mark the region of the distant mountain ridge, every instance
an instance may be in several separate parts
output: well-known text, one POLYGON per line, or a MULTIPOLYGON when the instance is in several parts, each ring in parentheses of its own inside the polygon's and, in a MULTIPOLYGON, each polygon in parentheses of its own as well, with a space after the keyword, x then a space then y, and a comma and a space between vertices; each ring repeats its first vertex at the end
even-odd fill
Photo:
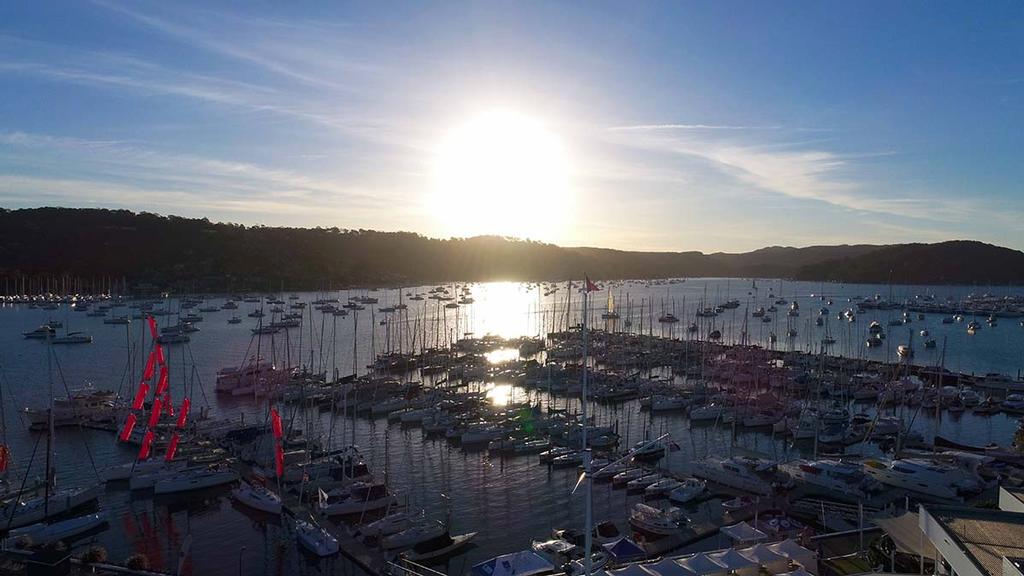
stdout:
POLYGON ((1024 284, 1024 252, 973 241, 960 240, 930 244, 814 246, 802 248, 773 246, 745 253, 645 252, 583 247, 562 247, 543 243, 485 236, 463 239, 434 239, 407 232, 249 226, 120 210, 52 208, 31 209, 0 210, 0 283, 0 289, 25 278, 104 279, 194 291, 327 289, 350 285, 387 285, 466 281, 511 280, 556 280, 581 277, 585 273, 596 279, 688 277, 775 277, 814 281, 929 284, 940 283, 989 285, 1024 284))

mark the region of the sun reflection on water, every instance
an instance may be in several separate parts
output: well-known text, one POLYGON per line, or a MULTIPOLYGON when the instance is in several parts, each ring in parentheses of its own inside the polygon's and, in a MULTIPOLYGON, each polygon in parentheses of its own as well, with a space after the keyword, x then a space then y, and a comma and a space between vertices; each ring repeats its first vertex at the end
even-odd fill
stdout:
POLYGON ((485 354, 488 363, 493 364, 499 364, 515 360, 519 358, 519 353, 518 349, 512 348, 503 348, 491 351, 485 354))
POLYGON ((490 334, 507 338, 515 337, 524 334, 534 334, 539 332, 537 321, 538 298, 536 290, 528 285, 515 282, 500 282, 476 285, 473 290, 474 303, 469 324, 476 335, 490 334))
POLYGON ((493 406, 503 407, 507 406, 511 403, 512 393, 513 389, 511 385, 505 384, 495 385, 494 387, 487 391, 486 395, 493 406))

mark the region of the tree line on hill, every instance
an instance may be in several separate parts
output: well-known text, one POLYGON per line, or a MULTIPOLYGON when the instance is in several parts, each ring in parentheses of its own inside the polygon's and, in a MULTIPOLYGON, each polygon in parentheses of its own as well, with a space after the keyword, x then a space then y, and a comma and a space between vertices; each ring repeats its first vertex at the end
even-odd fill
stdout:
POLYGON ((410 285, 457 281, 532 280, 580 279, 585 273, 596 279, 694 277, 770 277, 813 281, 924 284, 1024 285, 1024 252, 972 241, 955 241, 925 244, 816 246, 802 248, 770 247, 745 253, 647 252, 563 246, 491 236, 467 238, 436 239, 409 232, 250 226, 124 210, 52 208, 0 210, 0 275, 8 285, 26 279, 108 279, 99 285, 135 285, 143 283, 164 289, 197 291, 286 290, 316 290, 373 285, 410 285))

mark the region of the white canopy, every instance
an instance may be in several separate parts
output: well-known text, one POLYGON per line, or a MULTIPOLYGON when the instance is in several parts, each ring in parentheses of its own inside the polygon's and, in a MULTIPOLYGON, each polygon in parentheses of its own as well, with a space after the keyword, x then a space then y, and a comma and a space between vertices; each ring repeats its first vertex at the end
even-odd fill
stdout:
POLYGON ((647 576, 694 576, 693 572, 679 564, 678 560, 674 558, 665 558, 655 563, 643 564, 643 568, 648 572, 647 576))
POLYGON ((723 575, 728 573, 729 569, 705 553, 701 552, 689 557, 680 559, 677 561, 680 566, 688 570, 694 575, 699 576, 723 575))
POLYGON ((542 574, 550 572, 554 567, 547 559, 532 551, 521 551, 496 557, 476 565, 472 568, 471 573, 475 576, 529 576, 535 574, 542 574))
POLYGON ((756 563, 742 555, 736 549, 730 548, 719 552, 709 554, 710 558, 726 567, 729 571, 734 572, 740 576, 755 576, 760 570, 760 564, 756 563))
POLYGON ((760 543, 748 548, 739 550, 739 553, 763 567, 771 574, 777 574, 789 570, 789 559, 771 550, 769 546, 760 543))
POLYGON ((651 576, 651 573, 644 568, 643 565, 636 563, 631 563, 622 568, 607 570, 607 573, 612 576, 651 576))
POLYGON ((790 559, 792 561, 800 564, 803 568, 812 573, 817 573, 817 554, 800 545, 791 539, 787 539, 780 542, 769 545, 770 549, 775 552, 790 559))
POLYGON ((723 526, 720 530, 721 533, 725 534, 737 543, 753 543, 763 541, 767 539, 767 535, 763 532, 746 522, 741 522, 730 526, 723 526))

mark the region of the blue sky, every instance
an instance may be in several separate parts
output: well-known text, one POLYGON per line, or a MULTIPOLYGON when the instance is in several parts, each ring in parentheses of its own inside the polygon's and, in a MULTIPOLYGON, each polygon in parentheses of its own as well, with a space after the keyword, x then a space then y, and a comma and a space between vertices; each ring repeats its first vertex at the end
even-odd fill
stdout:
POLYGON ((507 109, 537 119, 559 138, 569 160, 570 200, 563 218, 540 238, 558 243, 631 249, 737 251, 772 245, 903 242, 971 238, 1024 249, 1024 4, 1017 2, 745 2, 217 3, 101 2, 8 2, 0 7, 0 205, 10 207, 50 205, 115 207, 254 224, 410 230, 438 237, 452 234, 425 206, 438 139, 482 110, 507 109))

